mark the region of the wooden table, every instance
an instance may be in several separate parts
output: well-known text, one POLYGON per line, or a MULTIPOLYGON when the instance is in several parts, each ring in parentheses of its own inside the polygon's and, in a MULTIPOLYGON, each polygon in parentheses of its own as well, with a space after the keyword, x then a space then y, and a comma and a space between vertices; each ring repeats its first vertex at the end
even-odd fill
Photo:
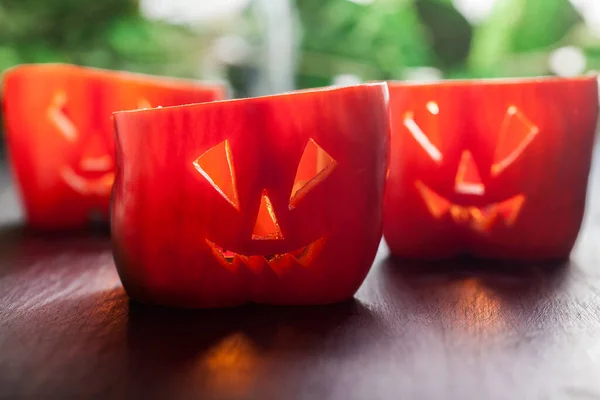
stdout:
POLYGON ((571 262, 559 265, 500 265, 452 262, 430 266, 413 263, 393 264, 383 245, 373 270, 353 302, 325 307, 286 308, 250 306, 218 311, 176 311, 130 304, 121 286, 112 261, 109 239, 101 234, 35 236, 21 227, 18 204, 6 173, 0 174, 0 381, 0 398, 56 398, 283 399, 397 400, 412 399, 600 399, 600 165, 596 161, 591 181, 589 206, 581 236, 571 262))

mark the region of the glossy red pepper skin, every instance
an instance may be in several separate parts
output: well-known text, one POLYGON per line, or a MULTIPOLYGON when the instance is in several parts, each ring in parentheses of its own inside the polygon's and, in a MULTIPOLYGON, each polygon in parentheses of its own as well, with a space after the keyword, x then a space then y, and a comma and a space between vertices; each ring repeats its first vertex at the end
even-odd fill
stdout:
POLYGON ((131 297, 141 302, 189 308, 222 307, 252 302, 286 305, 333 303, 351 298, 364 279, 374 259, 382 233, 382 207, 388 146, 388 92, 385 83, 353 87, 300 92, 260 98, 116 114, 118 167, 114 194, 111 226, 116 264, 124 286, 131 297))
POLYGON ((111 190, 115 172, 114 134, 112 112, 122 110, 210 101, 225 98, 225 88, 221 85, 207 85, 196 82, 59 64, 21 65, 7 71, 3 77, 3 107, 9 156, 29 225, 38 229, 73 229, 86 227, 91 219, 108 222, 111 190))
POLYGON ((531 260, 562 259, 569 256, 578 235, 584 211, 588 178, 598 116, 598 84, 595 76, 570 79, 548 78, 525 80, 453 81, 422 85, 390 84, 390 106, 392 130, 389 178, 385 201, 384 236, 393 254, 399 257, 425 259, 440 259, 463 255, 493 259, 516 259, 531 260))

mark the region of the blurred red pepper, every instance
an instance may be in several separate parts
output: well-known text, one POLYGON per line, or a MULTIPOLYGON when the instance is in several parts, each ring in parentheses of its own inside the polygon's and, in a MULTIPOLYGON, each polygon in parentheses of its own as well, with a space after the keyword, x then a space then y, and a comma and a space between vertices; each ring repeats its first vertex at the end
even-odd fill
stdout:
POLYGON ((392 126, 391 153, 388 186, 385 202, 385 237, 394 255, 403 257, 437 259, 464 254, 484 258, 527 259, 558 259, 568 257, 579 232, 583 214, 598 112, 598 84, 595 76, 570 79, 553 78, 522 80, 460 81, 420 85, 392 84, 390 105, 392 126))
POLYGON ((7 71, 4 76, 3 93, 3 106, 9 155, 29 223, 34 228, 53 229, 84 227, 93 218, 108 221, 110 195, 115 173, 115 157, 112 112, 122 110, 210 101, 223 98, 226 90, 220 85, 207 85, 197 82, 56 64, 19 66, 7 71))

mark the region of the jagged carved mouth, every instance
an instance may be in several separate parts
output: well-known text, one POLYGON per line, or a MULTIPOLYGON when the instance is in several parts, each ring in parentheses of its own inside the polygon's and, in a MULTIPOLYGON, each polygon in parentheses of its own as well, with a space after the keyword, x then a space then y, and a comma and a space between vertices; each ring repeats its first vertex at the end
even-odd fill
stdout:
POLYGON ((507 227, 512 226, 517 220, 526 198, 525 195, 520 194, 503 201, 487 205, 483 207, 465 206, 454 204, 428 187, 422 181, 417 181, 416 186, 422 197, 426 205, 428 210, 434 218, 440 219, 449 214, 455 223, 468 226, 474 230, 480 232, 487 232, 491 230, 495 223, 499 220, 503 221, 507 227))
POLYGON ((257 262, 265 261, 269 266, 273 267, 279 264, 289 262, 295 262, 306 267, 310 264, 311 260, 319 254, 325 241, 324 237, 290 252, 276 254, 258 255, 245 255, 233 252, 222 247, 207 239, 206 241, 215 256, 224 266, 228 267, 236 264, 237 260, 247 265, 251 265, 257 262))
POLYGON ((115 176, 115 172, 108 172, 101 174, 96 178, 87 178, 80 175, 70 167, 64 167, 61 171, 61 176, 68 186, 78 193, 85 195, 100 195, 102 196, 110 194, 114 182, 115 176))

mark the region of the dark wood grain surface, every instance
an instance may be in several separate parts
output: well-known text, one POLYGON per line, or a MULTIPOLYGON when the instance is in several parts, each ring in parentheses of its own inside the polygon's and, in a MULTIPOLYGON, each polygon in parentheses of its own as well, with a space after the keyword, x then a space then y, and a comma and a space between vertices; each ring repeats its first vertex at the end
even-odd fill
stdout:
POLYGON ((180 311, 148 307, 130 303, 121 286, 112 261, 109 240, 103 233, 82 233, 42 236, 23 229, 16 196, 5 171, 0 177, 0 398, 54 398, 283 399, 338 399, 342 400, 393 399, 600 399, 600 171, 597 153, 584 226, 571 261, 555 265, 503 265, 458 261, 430 265, 389 261, 384 244, 370 275, 353 302, 331 306, 292 308, 250 306, 220 311, 180 311))

